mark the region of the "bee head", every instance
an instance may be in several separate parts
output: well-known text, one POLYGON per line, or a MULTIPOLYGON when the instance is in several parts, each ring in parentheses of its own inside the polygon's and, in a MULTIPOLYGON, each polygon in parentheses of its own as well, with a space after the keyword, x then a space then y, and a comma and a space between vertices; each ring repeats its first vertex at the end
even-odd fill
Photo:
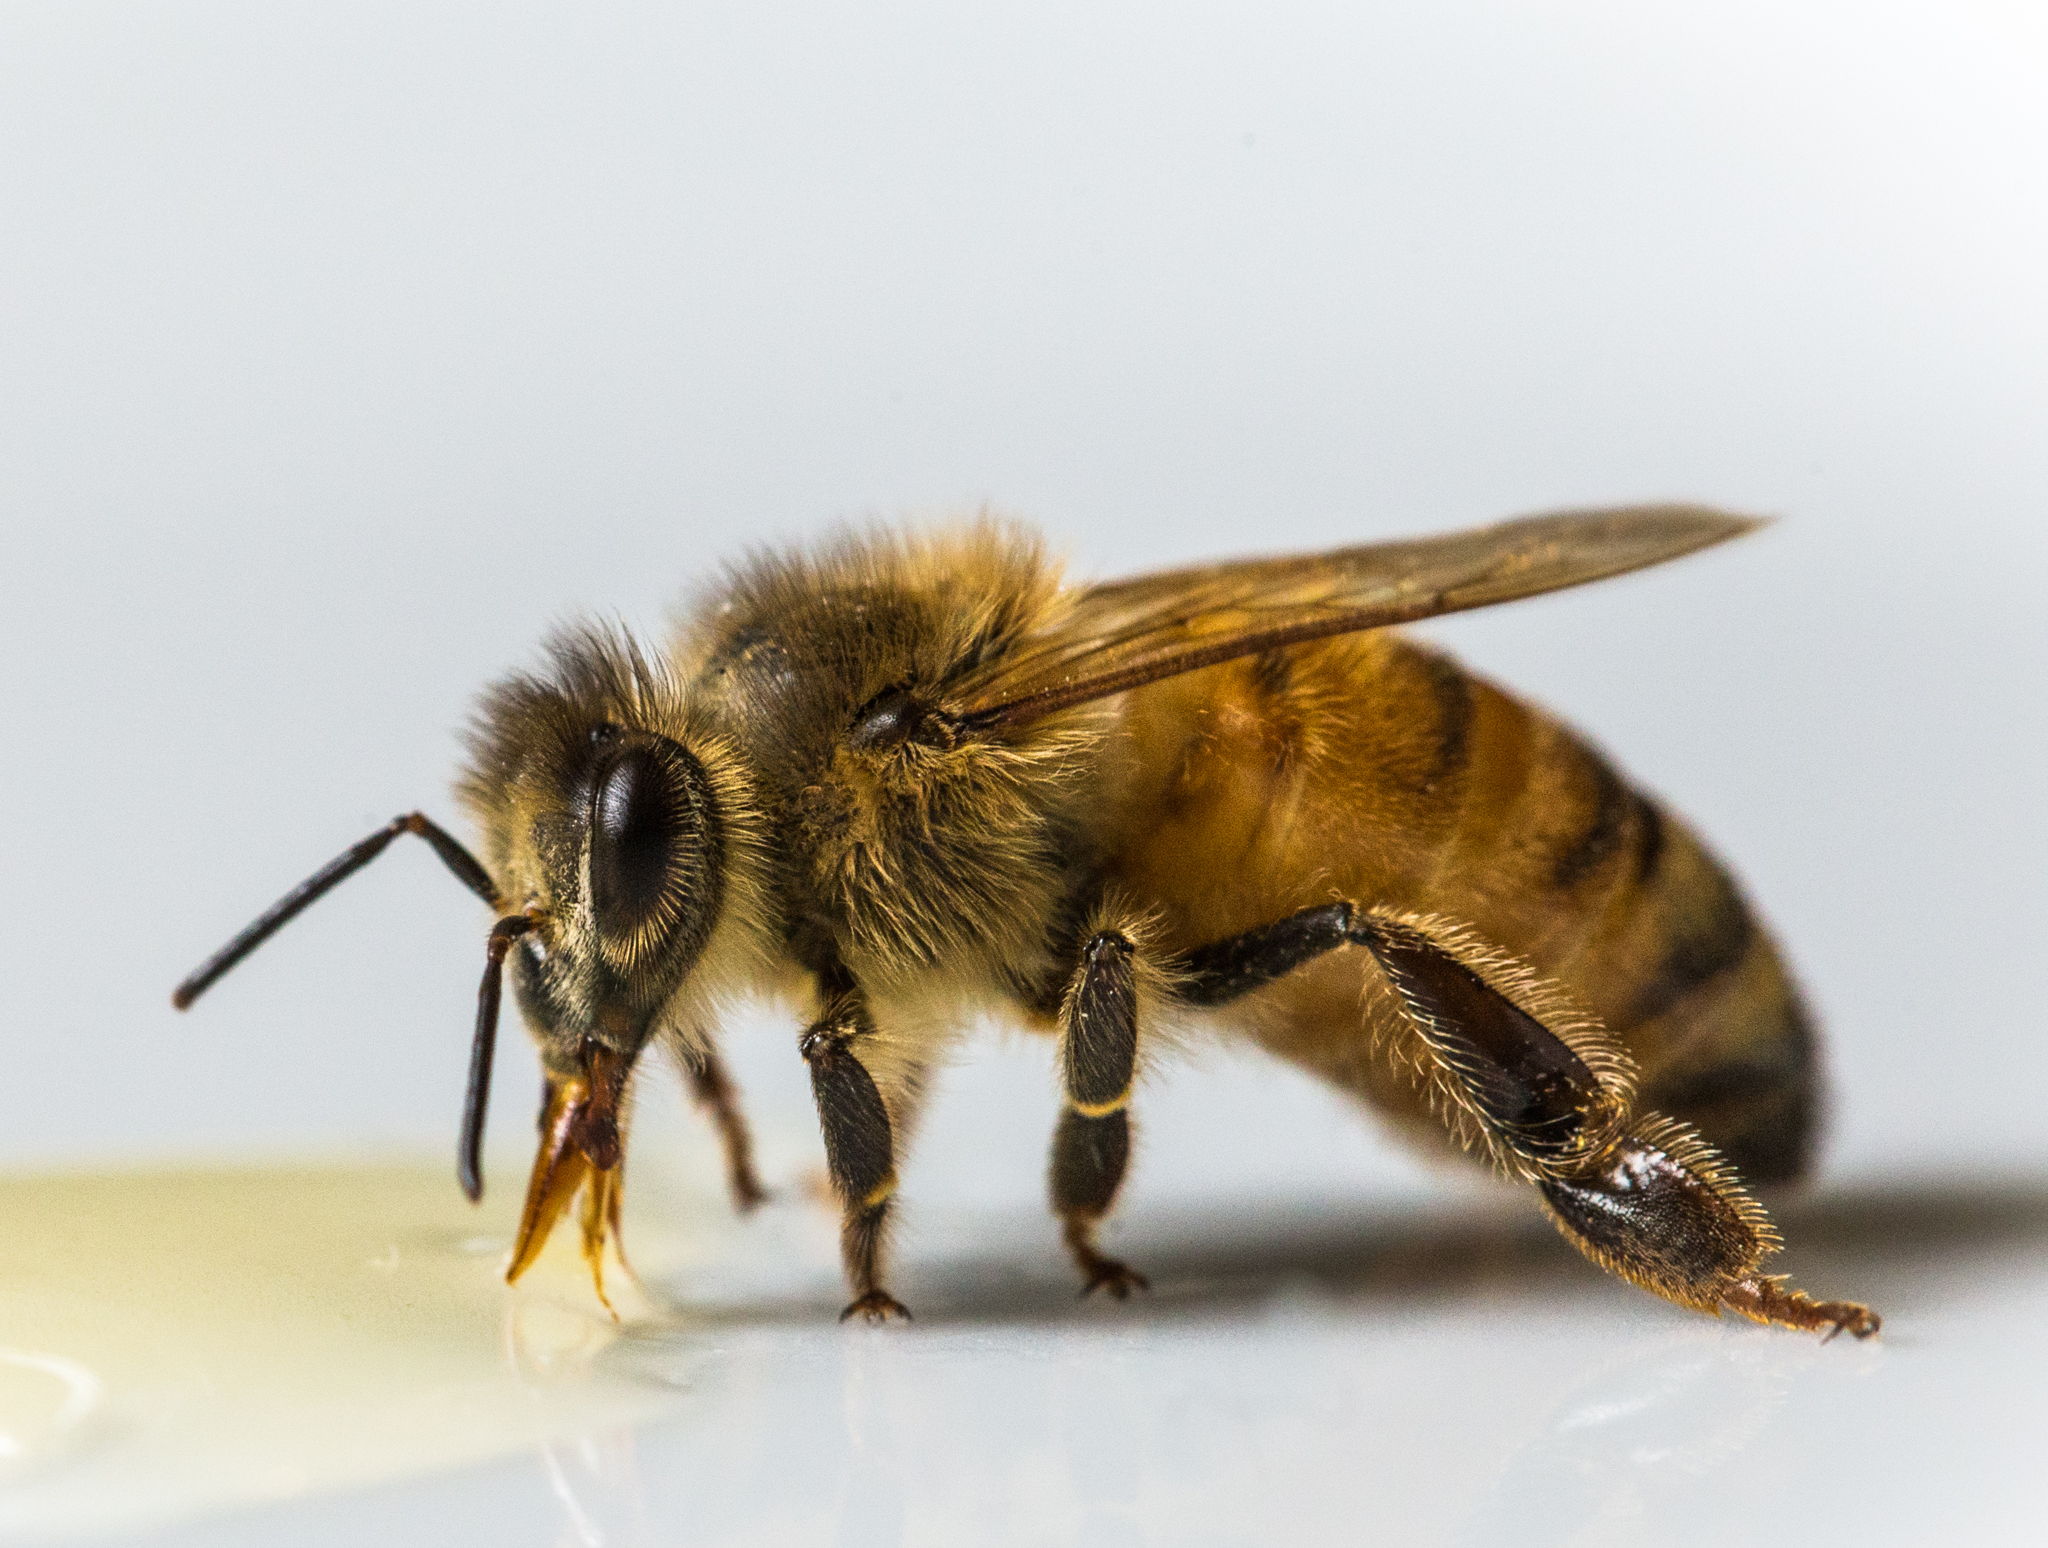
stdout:
POLYGON ((520 1008, 548 1078, 541 1142, 510 1274, 522 1272, 581 1188, 591 1189, 584 1213, 586 1255, 599 1253, 616 1194, 625 1089, 641 1052, 657 1035, 690 1036, 689 1002, 729 972, 760 924, 746 780, 729 743, 691 713, 674 681, 619 634, 586 630, 556 639, 549 673, 511 678, 488 693, 472 733, 470 766, 458 789, 482 829, 485 866, 496 880, 510 933, 503 952, 520 1008))
POLYGON ((550 1071, 568 1074, 589 1043, 631 1056, 649 1039, 706 947, 723 909, 726 856, 719 802, 703 761, 685 745, 662 734, 604 719, 589 728, 554 788, 533 792, 506 816, 525 830, 501 836, 499 874, 510 904, 534 921, 511 956, 511 974, 519 1002, 550 1071))

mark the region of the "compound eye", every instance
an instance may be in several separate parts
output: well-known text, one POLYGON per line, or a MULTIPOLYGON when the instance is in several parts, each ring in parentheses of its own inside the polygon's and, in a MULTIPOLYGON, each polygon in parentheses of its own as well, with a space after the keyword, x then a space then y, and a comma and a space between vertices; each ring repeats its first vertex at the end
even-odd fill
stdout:
POLYGON ((658 911, 667 893, 689 825, 678 786, 658 751, 642 745, 622 751, 601 774, 594 792, 590 860, 591 900, 598 926, 608 934, 627 934, 640 928, 658 911))

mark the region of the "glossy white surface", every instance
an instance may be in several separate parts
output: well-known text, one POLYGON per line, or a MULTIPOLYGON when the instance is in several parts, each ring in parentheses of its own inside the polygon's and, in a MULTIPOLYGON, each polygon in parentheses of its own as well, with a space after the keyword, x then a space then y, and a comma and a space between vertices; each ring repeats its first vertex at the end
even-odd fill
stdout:
MULTIPOLYGON (((0 1514, 11 1540, 96 1539, 188 1545, 400 1541, 496 1544, 1258 1544, 1272 1541, 1567 1544, 1789 1542, 2031 1542, 2040 1516, 2033 1460, 2048 1436, 2035 1391, 2048 1357, 2048 1175, 1870 1171, 1783 1210, 1790 1270, 1818 1290, 1866 1295, 1890 1320, 1880 1341, 1834 1343, 1684 1315, 1594 1273, 1515 1195, 1377 1160, 1352 1118, 1308 1088, 1230 1063, 1157 1092, 1159 1149, 1186 1123, 1228 1121, 1235 1103, 1283 1125, 1276 1156, 1247 1165, 1235 1186, 1142 1172, 1117 1244, 1155 1278, 1153 1296, 1124 1306, 1080 1304, 1029 1185, 1035 1051, 1024 1048, 957 1071, 957 1112, 915 1167, 899 1288, 919 1315, 914 1326, 840 1328, 832 1220, 793 1179, 770 1210, 742 1224, 725 1213, 706 1141, 659 1118, 641 1135, 629 1236, 652 1292, 615 1336, 603 1325, 570 1254, 512 1297, 494 1281, 506 1201, 476 1224, 433 1170, 356 1175, 255 1169, 170 1220, 195 1228, 183 1263, 131 1241, 125 1260, 163 1285, 75 1281, 78 1303, 154 1307, 155 1374, 115 1365, 97 1426, 44 1466, 14 1472, 0 1514), (281 1233, 262 1197, 319 1206, 319 1216, 281 1233), (213 1286, 211 1311, 178 1287, 213 1286)), ((771 1155, 801 1153, 805 1136, 769 1134, 771 1155)))
MULTIPOLYGON (((1681 566, 1434 629, 1478 667, 1568 714, 1714 838, 1777 924, 1828 1023, 1838 1101, 1823 1193, 1788 1219, 1794 1270, 1886 1311, 1883 1343, 1845 1348, 1690 1320, 1597 1278, 1520 1210, 1411 1171, 1336 1103, 1283 1073, 1209 1057, 1150 1084, 1124 1242, 1160 1286, 1144 1307, 1074 1307, 1036 1199, 1052 1112, 1044 1048, 987 1045, 944 1087, 905 1179, 908 1330, 838 1330, 829 1225, 804 1204, 728 1229, 704 1192, 714 1159, 665 1096, 641 1102, 635 1179, 673 1167, 684 1313, 604 1366, 658 1414, 555 1428, 562 1441, 431 1473, 137 1534, 165 1543, 1811 1543, 2038 1542, 2047 1063, 2039 968, 2048 894, 2048 434, 2048 25, 2018 0, 1748 0, 1688 9, 1578 0, 1184 6, 270 4, 12 4, 0 20, 0 876, 7 894, 0 1156, 13 1181, 53 1166, 366 1163, 450 1149, 482 923, 422 851, 394 850, 178 1022, 167 987, 262 903, 379 821, 444 797, 470 696, 577 610, 654 625, 679 589, 749 541, 806 538, 835 518, 996 506, 1041 522, 1085 574, 1440 528, 1559 505, 1677 496, 1784 515, 1780 528, 1681 566)), ((139 1412, 118 1367, 40 1344, 0 1363, 0 1406, 24 1452, 74 1435, 67 1468, 0 1478, 0 1524, 81 1527, 141 1507, 148 1424, 87 1435, 81 1412, 139 1412)), ((0 1229, 0 1293, 38 1328, 135 1336, 150 1289, 109 1266, 57 1283, 0 1229)), ((790 1026, 746 1014, 728 1038, 786 1191, 818 1163, 790 1026)), ((194 1253, 247 1252, 256 1293, 354 1239, 239 1232, 231 1213, 194 1253)), ((207 1418, 301 1447, 319 1407, 275 1395, 207 1418)), ((495 1337, 502 1308, 481 1261, 446 1281, 464 1337, 495 1337)), ((508 1037, 495 1134, 519 1139, 534 1077, 508 1037)), ((535 1402, 513 1370, 465 1368, 483 1391, 535 1402)), ((372 1412, 410 1390, 356 1366, 372 1412)), ((175 1481, 241 1476, 223 1448, 175 1481)), ((413 1326, 386 1297, 364 1337, 413 1326)), ((329 1354, 353 1350, 310 1297, 329 1354)))

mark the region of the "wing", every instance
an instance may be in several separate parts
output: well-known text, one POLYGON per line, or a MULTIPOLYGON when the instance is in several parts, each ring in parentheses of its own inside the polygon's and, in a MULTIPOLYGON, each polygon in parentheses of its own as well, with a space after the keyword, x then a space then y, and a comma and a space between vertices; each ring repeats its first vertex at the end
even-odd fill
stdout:
POLYGON ((1660 563, 1748 532, 1763 522, 1702 507, 1663 505, 1541 515, 1457 533, 1303 555, 1189 567, 1084 590, 1057 627, 1004 653, 984 674, 961 685, 947 707, 976 729, 1021 723, 1061 708, 1251 654, 1318 638, 1400 624, 1549 592, 1660 563))

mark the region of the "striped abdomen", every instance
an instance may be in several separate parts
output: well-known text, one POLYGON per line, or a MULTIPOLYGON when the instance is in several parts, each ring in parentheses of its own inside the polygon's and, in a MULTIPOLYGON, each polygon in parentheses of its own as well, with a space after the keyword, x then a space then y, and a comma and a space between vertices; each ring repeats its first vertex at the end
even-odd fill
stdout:
MULTIPOLYGON (((1161 909, 1172 945, 1188 948, 1335 898, 1447 917, 1523 960, 1602 1019, 1642 1067, 1642 1105, 1691 1120, 1755 1181, 1791 1176, 1803 1165, 1813 1120, 1816 1046, 1775 948, 1729 876, 1681 823, 1630 787, 1601 755, 1559 723, 1466 673, 1448 658, 1386 633, 1310 645, 1168 681, 1132 695, 1127 714, 1134 768, 1118 829, 1127 836, 1112 870, 1118 882, 1161 909)), ((1341 954, 1260 992, 1245 1019, 1260 1042, 1398 1113, 1421 1118, 1413 1084, 1381 1044, 1375 999, 1385 992, 1360 954, 1341 954)))

